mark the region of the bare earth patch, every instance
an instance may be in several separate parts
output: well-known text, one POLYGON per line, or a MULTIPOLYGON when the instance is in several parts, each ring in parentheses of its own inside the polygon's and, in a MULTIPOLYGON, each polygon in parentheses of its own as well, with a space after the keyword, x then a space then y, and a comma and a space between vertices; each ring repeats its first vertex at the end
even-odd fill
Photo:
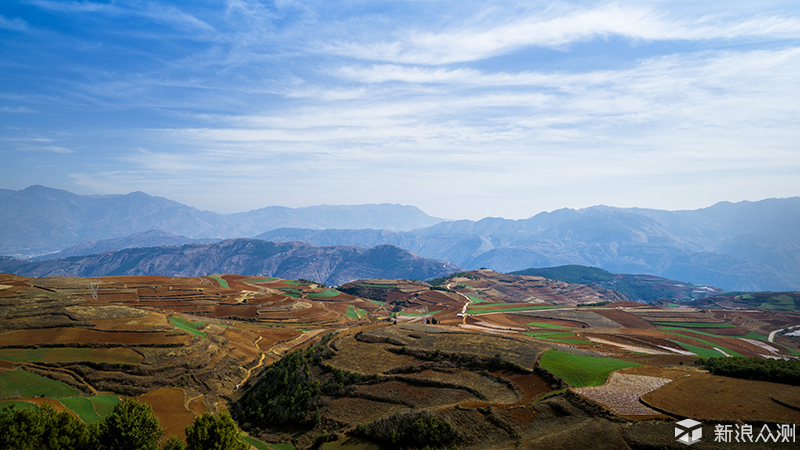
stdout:
POLYGON ((578 394, 603 405, 619 415, 628 416, 649 416, 661 414, 659 412, 646 406, 639 401, 640 396, 657 389, 673 381, 666 378, 616 373, 611 374, 606 384, 601 386, 580 388, 573 390, 578 394))

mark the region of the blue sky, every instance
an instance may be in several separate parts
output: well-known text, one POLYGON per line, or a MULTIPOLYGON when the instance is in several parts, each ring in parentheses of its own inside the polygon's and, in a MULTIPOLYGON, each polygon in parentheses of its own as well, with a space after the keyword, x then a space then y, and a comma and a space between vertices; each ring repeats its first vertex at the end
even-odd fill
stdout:
POLYGON ((563 2, 365 1, 361 2, 214 0, 172 1, 103 1, 3 0, 0 11, 0 188, 21 189, 36 183, 84 194, 115 194, 139 190, 224 214, 274 205, 297 207, 323 204, 398 203, 416 205, 431 215, 453 219, 495 216, 522 218, 563 207, 579 208, 598 204, 691 210, 715 203, 800 195, 800 5, 795 1, 583 1, 563 2))

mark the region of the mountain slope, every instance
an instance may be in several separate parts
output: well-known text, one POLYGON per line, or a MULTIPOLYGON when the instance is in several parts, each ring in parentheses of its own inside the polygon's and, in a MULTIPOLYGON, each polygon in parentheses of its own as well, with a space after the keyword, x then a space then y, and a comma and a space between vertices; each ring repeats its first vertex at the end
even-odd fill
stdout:
POLYGON ((192 244, 178 247, 135 248, 86 256, 31 262, 10 258, 0 258, 0 271, 20 275, 39 277, 46 276, 70 276, 91 277, 123 275, 199 276, 214 273, 227 273, 258 276, 275 276, 294 279, 303 278, 331 285, 337 285, 360 278, 396 278, 427 279, 441 276, 461 270, 458 266, 448 262, 423 258, 397 247, 386 245, 369 248, 350 246, 317 247, 300 242, 276 243, 250 239, 231 239, 212 244, 192 244))

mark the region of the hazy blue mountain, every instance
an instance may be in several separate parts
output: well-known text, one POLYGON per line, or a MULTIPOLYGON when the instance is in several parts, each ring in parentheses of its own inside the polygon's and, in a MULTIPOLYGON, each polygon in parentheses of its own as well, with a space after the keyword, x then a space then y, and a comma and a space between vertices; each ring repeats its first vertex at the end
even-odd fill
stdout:
POLYGON ((253 237, 270 241, 302 241, 316 246, 355 245, 369 248, 387 243, 416 253, 424 257, 448 261, 468 269, 489 268, 500 272, 574 264, 597 267, 617 273, 646 274, 717 286, 731 290, 800 290, 800 197, 733 203, 723 202, 700 210, 676 211, 598 206, 578 210, 566 209, 540 213, 527 219, 485 218, 477 221, 463 220, 443 222, 407 205, 320 206, 304 208, 269 207, 244 213, 224 215, 198 210, 167 199, 139 193, 100 197, 82 196, 34 185, 22 191, 0 190, 0 254, 25 257, 58 251, 81 244, 72 254, 125 248, 137 245, 180 245, 175 237, 149 243, 136 234, 160 229, 189 239, 253 237))
POLYGON ((348 228, 355 229, 378 228, 405 230, 429 226, 442 220, 427 215, 415 207, 391 204, 343 206, 330 206, 326 205, 302 208, 269 207, 248 212, 224 215, 203 211, 163 198, 136 192, 125 195, 83 196, 60 190, 39 186, 33 186, 19 191, 0 190, 0 254, 25 258, 59 251, 85 242, 121 238, 153 230, 162 230, 192 239, 212 238, 221 239, 252 236, 280 227, 299 227, 316 229, 333 228, 348 228))
POLYGON ((537 214, 529 219, 515 220, 488 218, 477 221, 462 220, 444 222, 422 229, 399 233, 345 230, 273 230, 258 237, 270 240, 301 240, 317 245, 370 244, 388 243, 406 248, 426 257, 448 260, 468 269, 485 267, 501 272, 509 272, 534 267, 547 267, 575 264, 598 267, 617 273, 646 274, 661 276, 734 290, 800 290, 800 198, 762 200, 758 202, 722 203, 695 211, 668 211, 600 206, 577 210, 565 209, 537 214))
POLYGON ((89 255, 131 248, 163 247, 178 246, 196 243, 203 244, 214 243, 221 239, 192 239, 162 230, 151 230, 144 232, 135 234, 121 238, 92 241, 87 242, 70 247, 58 252, 37 257, 31 259, 36 260, 42 260, 64 258, 75 256, 89 255))
POLYGON ((423 280, 447 275, 464 269, 449 262, 423 258, 406 250, 391 245, 382 245, 371 248, 352 246, 337 246, 319 247, 300 242, 276 243, 251 239, 231 239, 212 244, 192 244, 176 247, 136 248, 85 256, 41 261, 27 261, 6 257, 0 258, 0 272, 12 273, 25 276, 69 276, 90 277, 128 275, 198 276, 216 273, 226 273, 259 276, 274 276, 294 279, 303 278, 331 285, 336 285, 362 278, 399 278, 423 280))

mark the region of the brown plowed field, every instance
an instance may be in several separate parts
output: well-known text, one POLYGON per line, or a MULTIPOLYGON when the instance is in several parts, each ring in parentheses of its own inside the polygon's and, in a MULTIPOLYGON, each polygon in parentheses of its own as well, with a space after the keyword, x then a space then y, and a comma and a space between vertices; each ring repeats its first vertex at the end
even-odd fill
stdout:
POLYGON ((275 328, 252 328, 251 330, 263 338, 258 342, 258 346, 261 351, 267 351, 278 342, 291 340, 303 334, 302 332, 292 328, 273 327, 275 328))
POLYGON ((257 316, 256 305, 218 305, 214 311, 214 316, 221 317, 236 316, 234 317, 252 318, 257 316))
POLYGON ((96 319, 91 321, 96 325, 94 329, 97 330, 132 331, 163 328, 171 330, 173 328, 169 323, 165 315, 160 313, 152 312, 142 317, 119 319, 96 319))
POLYGON ((651 323, 633 314, 623 311, 615 309, 595 309, 592 311, 619 324, 624 328, 641 329, 650 329, 655 327, 651 323))
POLYGON ((191 336, 182 333, 174 335, 170 333, 156 332, 151 333, 145 332, 117 332, 97 331, 78 328, 52 328, 48 329, 15 330, 0 334, 0 342, 4 345, 37 345, 57 343, 73 344, 88 343, 110 343, 130 345, 143 344, 183 344, 190 340, 191 336))
POLYGON ((174 435, 185 439, 185 428, 193 422, 196 416, 193 412, 186 408, 185 403, 185 394, 180 388, 165 388, 149 392, 139 397, 140 400, 149 404, 152 408, 154 413, 159 419, 160 425, 165 431, 164 437, 167 438, 174 435))
POLYGON ((642 399, 649 405, 679 417, 689 417, 697 419, 716 420, 758 421, 780 423, 800 423, 800 411, 783 406, 770 398, 774 393, 786 390, 789 386, 782 384, 758 381, 744 380, 706 374, 692 373, 643 396, 642 399))

